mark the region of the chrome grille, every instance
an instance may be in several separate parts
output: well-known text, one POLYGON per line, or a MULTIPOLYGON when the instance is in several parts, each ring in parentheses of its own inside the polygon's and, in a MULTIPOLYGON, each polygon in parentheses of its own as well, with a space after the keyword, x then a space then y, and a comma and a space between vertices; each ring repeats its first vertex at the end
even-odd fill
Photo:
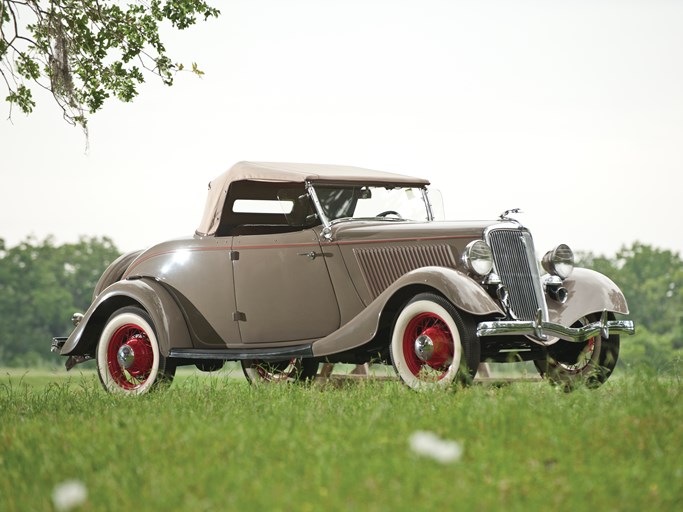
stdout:
POLYGON ((358 262, 367 286, 372 296, 376 297, 398 278, 410 271, 427 266, 438 266, 456 268, 456 262, 449 245, 438 245, 406 246, 354 249, 353 251, 358 262))
POLYGON ((488 232, 487 240, 493 251, 494 267, 502 282, 508 288, 509 294, 510 308, 518 320, 534 320, 537 310, 541 308, 544 320, 547 319, 547 311, 540 279, 532 238, 529 232, 522 229, 494 229, 488 232))

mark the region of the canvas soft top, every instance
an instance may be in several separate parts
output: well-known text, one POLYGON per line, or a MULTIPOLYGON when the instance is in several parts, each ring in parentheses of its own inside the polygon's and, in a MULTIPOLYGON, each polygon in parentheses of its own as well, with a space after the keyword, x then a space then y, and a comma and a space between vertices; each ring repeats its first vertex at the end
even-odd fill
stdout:
POLYGON ((381 185, 388 185, 421 186, 430 185, 427 179, 355 167, 324 164, 280 163, 270 162, 249 162, 243 161, 234 165, 227 171, 210 182, 208 195, 202 220, 197 232, 200 236, 214 235, 219 224, 225 201, 231 183, 244 180, 274 182, 295 182, 362 183, 381 185))

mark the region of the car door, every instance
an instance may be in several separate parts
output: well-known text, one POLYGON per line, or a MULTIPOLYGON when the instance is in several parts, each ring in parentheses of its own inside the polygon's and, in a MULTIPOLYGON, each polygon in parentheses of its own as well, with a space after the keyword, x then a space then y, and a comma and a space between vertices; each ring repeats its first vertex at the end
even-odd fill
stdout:
POLYGON ((326 263, 326 255, 322 252, 317 234, 313 229, 284 233, 235 236, 233 240, 233 266, 237 311, 234 316, 238 320, 242 343, 257 343, 290 342, 321 338, 340 327, 340 314, 326 263))

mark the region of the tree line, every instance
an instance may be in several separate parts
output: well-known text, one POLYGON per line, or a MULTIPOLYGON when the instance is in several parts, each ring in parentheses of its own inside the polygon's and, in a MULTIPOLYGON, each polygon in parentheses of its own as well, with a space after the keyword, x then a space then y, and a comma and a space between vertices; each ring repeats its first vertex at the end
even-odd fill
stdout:
MULTIPOLYGON (((61 364, 61 357, 49 353, 50 341, 53 336, 67 336, 73 328, 70 319, 74 311, 84 312, 91 303, 93 290, 103 271, 121 252, 108 237, 82 237, 75 243, 56 244, 52 236, 42 240, 31 237, 11 248, 0 237, 0 367, 22 367, 61 364)), ((579 254, 577 265, 599 271, 614 280, 626 295, 630 310, 629 317, 636 322, 636 336, 623 336, 620 357, 623 366, 646 365, 664 371, 675 369, 683 354, 683 263, 678 253, 635 242, 610 257, 589 252, 579 254)))
POLYGON ((636 334, 632 336, 622 336, 620 355, 621 362, 632 365, 646 365, 659 370, 674 371, 683 361, 683 261, 678 253, 658 248, 635 241, 629 246, 622 247, 615 256, 609 257, 588 252, 579 254, 577 265, 593 269, 610 277, 621 289, 626 297, 630 312, 628 316, 636 322, 636 334))
POLYGON ((14 366, 27 367, 60 362, 59 358, 49 352, 52 336, 67 336, 73 328, 70 319, 75 311, 84 312, 90 305, 94 288, 105 268, 119 255, 119 251, 110 238, 82 237, 75 243, 56 245, 52 237, 40 240, 30 237, 13 247, 7 247, 4 240, 0 238, 0 367, 14 366))

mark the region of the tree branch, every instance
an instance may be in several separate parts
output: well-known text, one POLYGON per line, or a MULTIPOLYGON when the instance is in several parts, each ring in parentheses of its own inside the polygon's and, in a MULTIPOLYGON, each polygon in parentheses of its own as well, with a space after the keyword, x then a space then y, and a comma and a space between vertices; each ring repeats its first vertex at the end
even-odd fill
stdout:
POLYGON ((184 66, 173 64, 159 35, 159 24, 165 20, 178 30, 194 25, 199 16, 206 18, 219 16, 219 11, 209 6, 205 0, 163 0, 159 3, 135 0, 122 3, 116 0, 0 0, 0 43, 2 50, 3 81, 10 93, 10 107, 15 103, 25 112, 30 112, 35 104, 32 99, 30 86, 50 90, 68 122, 85 127, 85 109, 94 114, 111 95, 128 102, 137 95, 137 87, 144 82, 144 73, 150 73, 161 78, 165 84, 172 85, 175 73, 184 66), (30 12, 29 23, 20 17, 30 12))

